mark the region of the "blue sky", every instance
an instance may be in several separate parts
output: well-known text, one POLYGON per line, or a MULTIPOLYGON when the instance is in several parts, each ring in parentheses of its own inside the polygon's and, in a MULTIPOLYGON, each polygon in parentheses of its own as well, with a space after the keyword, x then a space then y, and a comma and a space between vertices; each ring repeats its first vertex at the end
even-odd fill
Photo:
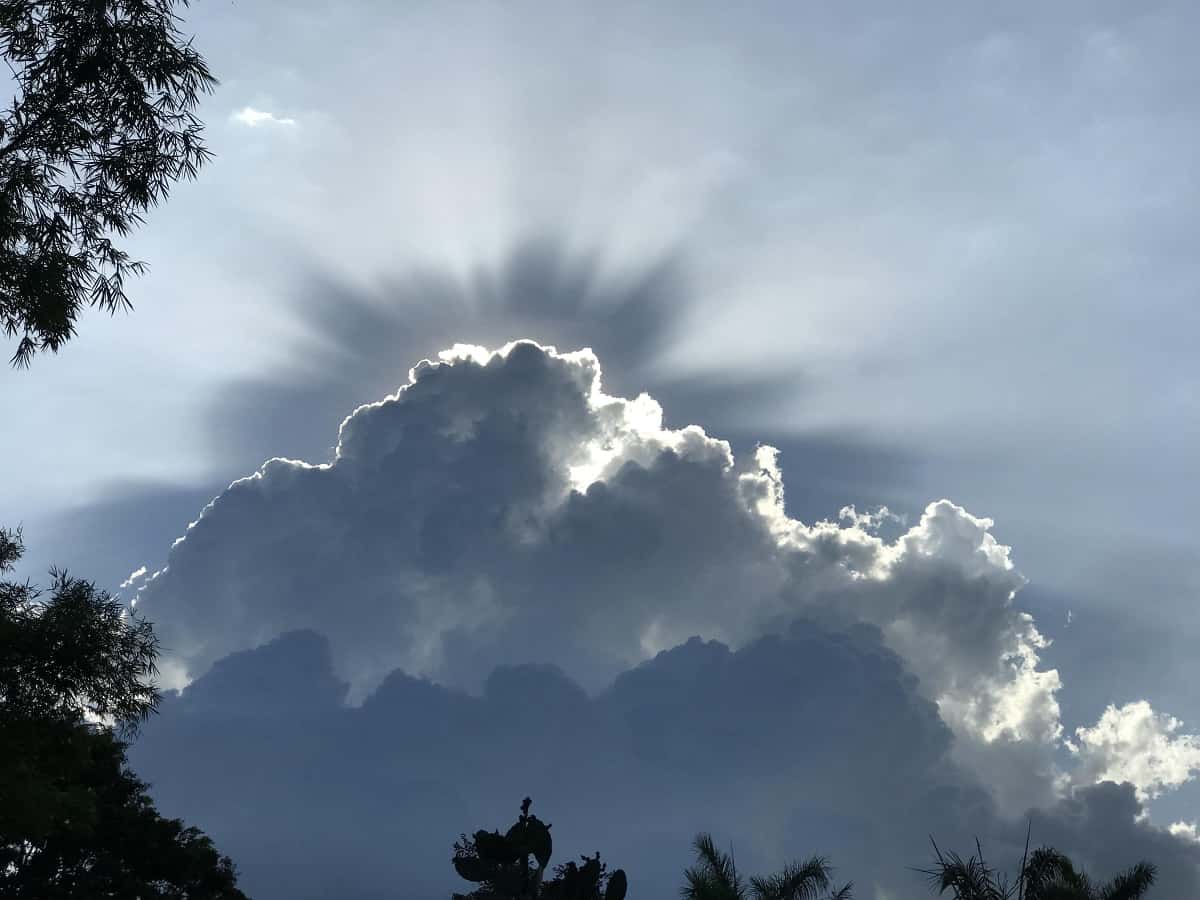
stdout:
MULTIPOLYGON (((884 503, 905 521, 880 523, 886 540, 918 526, 927 504, 945 497, 990 528, 1025 581, 1013 601, 1053 643, 1038 650, 1040 671, 1058 671, 1059 738, 995 754, 955 730, 956 763, 993 789, 1047 758, 1077 779, 1115 771, 1152 745, 1184 767, 1171 788, 1148 802, 1150 823, 1192 822, 1200 814, 1189 763, 1200 724, 1195 647, 1200 634, 1200 556, 1195 525, 1200 444, 1196 232, 1196 13, 1188 4, 1016 3, 990 9, 929 3, 828 8, 806 4, 392 4, 205 3, 188 10, 187 27, 222 83, 202 109, 216 159, 195 183, 180 185, 133 242, 152 272, 132 285, 133 315, 88 314, 64 353, 1 375, 0 412, 15 440, 4 442, 0 510, 25 526, 32 574, 56 561, 115 589, 133 569, 156 571, 204 504, 274 455, 327 463, 345 416, 409 383, 409 368, 458 342, 496 348, 523 336, 565 352, 593 348, 609 395, 655 397, 667 429, 697 424, 749 466, 759 442, 777 447, 787 515, 808 527, 853 503, 860 514, 884 503), (1097 724, 1109 703, 1122 709, 1132 742, 1083 762, 1061 742, 1097 724)), ((549 661, 521 642, 483 652, 471 677, 371 645, 380 610, 362 604, 356 628, 330 638, 334 673, 366 694, 394 666, 477 692, 490 664, 549 661)), ((332 625, 272 603, 215 629, 199 614, 173 623, 164 586, 156 619, 180 646, 206 644, 203 665, 296 628, 332 625)), ((704 610, 663 602, 667 633, 743 644, 773 627, 731 625, 715 588, 704 610)), ((875 625, 953 727, 954 710, 929 684, 958 682, 959 669, 926 670, 886 617, 855 607, 849 616, 875 625)), ((614 640, 576 648, 581 670, 553 660, 593 693, 641 654, 614 640)), ((221 607, 233 587, 164 577, 163 585, 221 607)), ((276 585, 280 564, 260 549, 238 582, 276 585)), ((504 605, 505 573, 477 558, 471 573, 504 605)), ((249 525, 214 513, 206 527, 219 548, 249 525)), ((444 472, 422 499, 430 511, 454 507, 444 472)), ((930 641, 957 639, 948 614, 923 620, 930 641)), ((496 385, 448 390, 445 408, 489 395, 496 385)), ((730 598, 774 594, 752 581, 720 587, 730 598)), ((374 521, 352 506, 322 527, 374 521)), ((411 496, 413 472, 378 490, 411 496)), ((984 641, 989 647, 1019 626, 1006 619, 984 641)), ((617 554, 619 527, 592 555, 617 554)), ((554 438, 587 443, 590 425, 554 438)), ((427 616, 405 627, 438 631, 427 616)))

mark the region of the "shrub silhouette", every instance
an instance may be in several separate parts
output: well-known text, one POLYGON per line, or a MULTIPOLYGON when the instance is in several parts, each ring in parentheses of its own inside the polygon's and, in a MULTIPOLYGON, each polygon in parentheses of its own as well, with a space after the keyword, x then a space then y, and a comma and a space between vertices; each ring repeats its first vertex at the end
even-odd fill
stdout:
POLYGON ((454 900, 594 900, 624 900, 627 888, 626 874, 620 869, 609 872, 599 855, 582 857, 580 863, 568 862, 555 868, 553 878, 544 877, 554 849, 549 825, 529 812, 531 801, 528 797, 522 802, 520 818, 504 833, 479 830, 469 837, 464 834, 454 846, 453 866, 461 878, 480 886, 468 894, 453 894, 454 900))

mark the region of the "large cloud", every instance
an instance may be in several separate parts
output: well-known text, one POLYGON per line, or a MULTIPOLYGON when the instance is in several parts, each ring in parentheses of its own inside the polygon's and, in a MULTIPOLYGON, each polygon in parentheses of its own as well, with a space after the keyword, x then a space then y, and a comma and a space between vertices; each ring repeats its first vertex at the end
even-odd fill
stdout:
POLYGON ((664 429, 660 406, 646 394, 629 401, 603 393, 598 360, 589 350, 563 354, 526 341, 492 352, 464 345, 417 366, 398 393, 354 411, 342 424, 332 462, 316 465, 276 458, 217 497, 172 549, 165 567, 139 584, 136 603, 157 624, 170 655, 164 670, 176 685, 203 673, 217 659, 294 629, 312 629, 329 637, 334 667, 357 702, 396 668, 469 689, 478 688, 496 664, 553 663, 590 690, 599 689, 621 670, 695 634, 738 645, 777 630, 802 612, 835 623, 869 622, 919 679, 920 690, 956 734, 955 757, 985 775, 1009 812, 1052 799, 1061 776, 1053 757, 1061 731, 1057 672, 1038 668, 1044 638, 1013 602, 1024 581, 984 520, 945 500, 930 504, 917 522, 893 540, 881 538, 873 518, 849 514, 842 523, 803 524, 785 513, 783 476, 771 447, 736 460, 728 444, 696 428, 664 429))

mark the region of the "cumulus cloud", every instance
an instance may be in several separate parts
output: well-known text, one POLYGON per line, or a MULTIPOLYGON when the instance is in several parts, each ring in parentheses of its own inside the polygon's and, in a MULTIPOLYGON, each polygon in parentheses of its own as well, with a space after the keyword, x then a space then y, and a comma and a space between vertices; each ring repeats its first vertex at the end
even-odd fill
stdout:
POLYGON ((329 636, 334 667, 358 703, 394 668, 475 690, 497 664, 552 663, 594 692, 618 672, 696 634, 740 647, 803 614, 831 623, 870 623, 917 677, 920 690, 956 735, 954 757, 984 775, 1009 812, 1052 799, 1061 778, 1053 756, 1061 734, 1058 672, 1040 666, 1046 642, 1031 618, 1013 603, 1024 582, 991 523, 944 499, 930 504, 917 521, 890 540, 878 532, 887 517, 845 509, 841 522, 804 523, 788 515, 778 453, 767 445, 736 459, 730 445, 697 427, 667 428, 661 407, 646 394, 626 400, 604 392, 599 361, 589 350, 564 353, 523 340, 494 351, 462 345, 417 366, 397 393, 357 409, 341 423, 332 461, 318 464, 274 458, 215 498, 170 551, 165 568, 137 581, 136 604, 157 623, 170 656, 163 670, 171 683, 184 684, 230 652, 253 647, 286 631, 308 628, 329 636))
POLYGON ((801 851, 839 853, 863 869, 853 874, 899 897, 911 892, 891 879, 924 857, 916 835, 987 836, 1000 854, 1020 855, 1020 814, 1035 807, 1044 838, 1100 868, 1136 854, 1103 850, 1111 839, 1169 862, 1169 883, 1195 893, 1197 853, 1187 834, 1149 825, 1143 800, 1181 780, 1179 767, 1160 764, 1161 748, 1133 754, 1111 735, 1158 733, 1175 752, 1192 747, 1169 717, 1124 714, 1076 732, 1077 769, 1065 774, 1054 759, 1062 740, 1058 673, 1040 662, 1048 642, 1016 602, 1024 581, 991 522, 945 499, 930 503, 912 525, 847 506, 837 521, 802 522, 787 513, 780 454, 768 445, 742 455, 698 427, 669 428, 655 399, 607 394, 596 355, 519 341, 495 351, 460 344, 416 366, 400 390, 345 417, 327 463, 274 458, 215 497, 170 549, 165 567, 132 577, 137 607, 154 621, 164 642, 166 682, 184 687, 136 760, 165 799, 211 832, 286 897, 328 893, 302 859, 313 850, 297 801, 336 810, 322 839, 343 863, 321 872, 356 870, 365 897, 371 885, 404 881, 432 897, 447 886, 422 860, 444 858, 444 835, 506 816, 512 792, 562 803, 562 833, 611 836, 604 849, 639 866, 656 890, 675 883, 692 829, 709 828, 751 842, 749 859, 769 866, 801 851), (360 821, 380 823, 384 838, 408 851, 400 858, 361 838, 360 821), (242 817, 228 792, 251 792, 267 820, 242 817), (406 822, 397 809, 423 809, 420 822, 406 822), (320 781, 315 798, 295 787, 320 781), (294 867, 277 848, 295 847, 294 867))
POLYGON ((295 118, 277 116, 274 112, 259 110, 249 106, 245 106, 240 110, 234 111, 230 116, 231 121, 250 128, 255 128, 261 126, 277 126, 288 127, 296 125, 295 118))
POLYGON ((1080 763, 1075 777, 1085 783, 1103 781, 1127 782, 1135 786, 1140 800, 1150 799, 1192 780, 1200 769, 1200 736, 1180 732, 1184 723, 1169 715, 1156 713, 1148 702, 1143 700, 1119 706, 1109 705, 1094 726, 1076 728, 1076 740, 1067 744, 1080 763))

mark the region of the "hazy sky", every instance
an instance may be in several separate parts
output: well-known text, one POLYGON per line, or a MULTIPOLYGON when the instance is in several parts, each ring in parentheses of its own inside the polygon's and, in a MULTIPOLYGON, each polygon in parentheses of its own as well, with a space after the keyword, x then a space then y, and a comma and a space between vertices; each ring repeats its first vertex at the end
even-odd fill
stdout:
MULTIPOLYGON (((345 682, 356 705, 396 669, 478 695, 494 666, 551 662, 591 696, 597 719, 637 705, 614 698, 613 677, 694 635, 722 642, 752 672, 754 642, 814 616, 833 634, 862 622, 915 686, 890 670, 865 685, 905 684, 897 737, 923 765, 986 797, 995 840, 1031 805, 1073 823, 1070 839, 1105 861, 1098 835, 1141 802, 1150 813, 1138 834, 1196 863, 1187 839, 1153 829, 1200 819, 1200 691, 1200 541, 1192 512, 1200 501, 1200 271, 1190 234, 1200 233, 1197 13, 1189 3, 813 4, 237 2, 198 2, 185 21, 222 84, 202 109, 216 161, 154 214, 133 244, 152 272, 131 285, 133 315, 88 314, 66 350, 0 376, 2 520, 25 525, 31 575, 56 561, 115 590, 132 570, 171 568, 142 592, 173 653, 165 669, 183 684, 223 657, 304 628, 328 642, 320 679, 345 682), (524 337, 583 358, 530 348, 431 368, 385 412, 355 417, 357 446, 329 470, 283 465, 223 495, 181 545, 171 544, 225 487, 275 456, 330 463, 344 418, 409 383, 409 368, 459 342, 496 349, 524 337), (885 503, 896 516, 813 529, 852 503, 860 516, 885 503), (1103 806, 1090 783, 1131 781, 1127 805, 1103 806), (656 400, 598 405, 589 385, 600 370, 607 396, 656 400)), ((744 794, 725 834, 790 821, 806 845, 753 844, 763 860, 858 847, 847 826, 827 849, 796 809, 760 807, 804 790, 803 772, 780 766, 744 794)), ((491 786, 446 833, 505 822, 524 791, 554 820, 555 788, 491 786)), ((259 897, 273 895, 264 846, 247 844, 240 861, 259 897)), ((654 824, 676 873, 695 822, 654 824)), ((145 756, 166 792, 182 777, 148 735, 145 756)), ((201 826, 237 845, 239 829, 206 807, 201 826)), ((797 697, 744 679, 753 707, 797 697)), ((938 813, 945 829, 976 827, 961 808, 938 813)), ((598 824, 586 850, 627 846, 598 824)), ((901 812, 857 799, 876 826, 901 812)), ((900 871, 875 896, 909 897, 900 871)), ((847 707, 890 723, 862 693, 847 707)), ((838 691, 817 678, 804 689, 830 703, 838 691)), ((179 814, 192 815, 200 796, 178 790, 179 814)), ((709 774, 737 764, 730 744, 709 774)), ((230 761, 252 752, 229 738, 230 761)))

